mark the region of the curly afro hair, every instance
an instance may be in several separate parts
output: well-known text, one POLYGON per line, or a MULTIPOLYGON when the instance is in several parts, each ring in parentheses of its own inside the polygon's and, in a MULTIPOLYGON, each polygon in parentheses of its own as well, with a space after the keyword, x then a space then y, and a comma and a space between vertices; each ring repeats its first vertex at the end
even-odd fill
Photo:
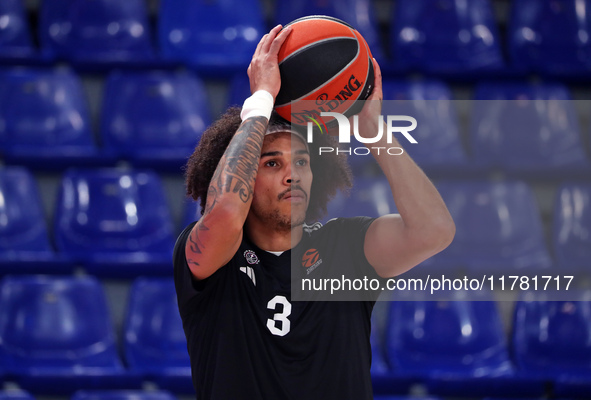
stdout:
MULTIPOLYGON (((185 166, 185 179, 187 194, 195 200, 200 199, 201 209, 205 209, 209 185, 218 164, 231 140, 241 124, 240 107, 230 107, 222 116, 205 130, 198 145, 185 166)), ((338 142, 331 136, 323 134, 315 136, 313 143, 309 143, 310 161, 313 177, 310 200, 306 218, 308 222, 315 221, 322 217, 326 212, 327 204, 336 194, 339 189, 346 194, 352 186, 352 174, 345 154, 334 152, 319 154, 319 147, 338 147, 338 142)), ((289 124, 274 112, 269 122, 270 126, 283 125, 289 130, 289 124)))

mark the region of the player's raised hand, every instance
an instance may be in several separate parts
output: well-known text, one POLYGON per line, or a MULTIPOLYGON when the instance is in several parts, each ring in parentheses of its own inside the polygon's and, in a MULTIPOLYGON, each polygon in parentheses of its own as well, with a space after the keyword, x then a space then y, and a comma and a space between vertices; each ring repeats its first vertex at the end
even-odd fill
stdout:
POLYGON ((374 76, 374 87, 369 97, 365 102, 364 106, 358 115, 359 121, 359 134, 363 137, 375 137, 379 128, 378 126, 379 116, 382 110, 383 97, 382 84, 382 76, 380 67, 375 58, 373 58, 374 76))
POLYGON ((267 34, 262 37, 256 49, 247 71, 249 76, 251 93, 261 90, 266 90, 275 98, 279 91, 281 83, 278 62, 278 52, 291 31, 291 27, 287 27, 283 30, 281 25, 277 25, 267 34))

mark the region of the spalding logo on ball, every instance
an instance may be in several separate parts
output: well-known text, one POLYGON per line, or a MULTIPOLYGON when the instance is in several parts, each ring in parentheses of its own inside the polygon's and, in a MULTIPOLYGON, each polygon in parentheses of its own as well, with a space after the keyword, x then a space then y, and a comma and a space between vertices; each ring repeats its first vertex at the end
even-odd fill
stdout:
MULTIPOLYGON (((373 87, 374 79, 372 56, 368 45, 360 33, 348 24, 336 18, 325 16, 308 16, 296 20, 286 25, 292 27, 292 31, 282 46, 278 54, 281 79, 281 87, 275 102, 276 112, 294 125, 306 126, 311 117, 318 118, 321 112, 337 112, 351 117, 362 109, 362 101, 367 99, 373 87)), ((329 125, 336 120, 330 118, 329 125)))

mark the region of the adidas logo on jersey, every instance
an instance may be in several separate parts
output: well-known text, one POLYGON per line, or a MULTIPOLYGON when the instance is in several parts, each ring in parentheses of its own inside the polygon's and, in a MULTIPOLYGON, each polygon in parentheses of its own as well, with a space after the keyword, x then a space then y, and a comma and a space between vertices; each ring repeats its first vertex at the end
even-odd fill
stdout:
POLYGON ((253 268, 251 267, 245 266, 247 267, 240 267, 240 271, 241 271, 247 275, 251 280, 256 287, 256 277, 253 268))

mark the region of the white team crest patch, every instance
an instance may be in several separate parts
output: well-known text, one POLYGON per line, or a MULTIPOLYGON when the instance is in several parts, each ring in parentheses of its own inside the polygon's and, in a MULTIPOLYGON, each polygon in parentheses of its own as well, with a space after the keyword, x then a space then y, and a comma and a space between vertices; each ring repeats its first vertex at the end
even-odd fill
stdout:
POLYGON ((244 256, 246 260, 249 264, 258 264, 259 262, 259 260, 256 254, 251 250, 247 250, 244 252, 244 256))

